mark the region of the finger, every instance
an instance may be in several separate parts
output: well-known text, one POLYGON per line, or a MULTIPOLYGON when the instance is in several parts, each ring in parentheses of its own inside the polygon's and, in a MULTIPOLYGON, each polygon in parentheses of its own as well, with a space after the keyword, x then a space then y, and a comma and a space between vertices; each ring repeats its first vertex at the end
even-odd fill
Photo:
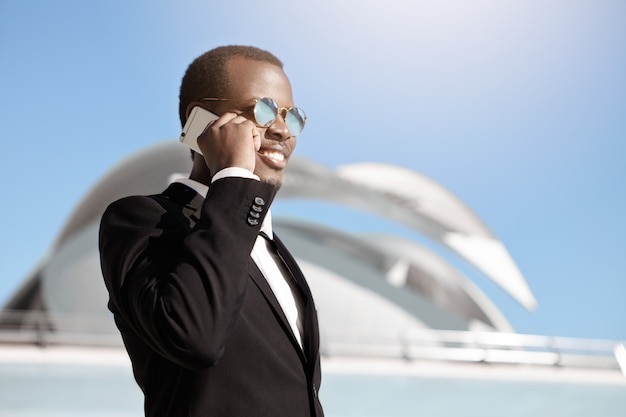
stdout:
POLYGON ((231 120, 232 123, 239 124, 243 124, 248 122, 252 123, 250 119, 244 116, 244 115, 240 113, 235 115, 237 116, 232 119, 231 120))
POLYGON ((227 124, 238 117, 239 115, 235 113, 231 112, 226 112, 221 115, 218 119, 216 119, 212 125, 216 127, 217 128, 219 128, 224 125, 227 124))
POLYGON ((261 138, 259 130, 258 130, 255 125, 252 129, 252 137, 255 151, 257 152, 260 150, 261 144, 261 138))
POLYGON ((206 132, 218 119, 214 119, 210 121, 209 121, 200 135, 204 135, 206 132))

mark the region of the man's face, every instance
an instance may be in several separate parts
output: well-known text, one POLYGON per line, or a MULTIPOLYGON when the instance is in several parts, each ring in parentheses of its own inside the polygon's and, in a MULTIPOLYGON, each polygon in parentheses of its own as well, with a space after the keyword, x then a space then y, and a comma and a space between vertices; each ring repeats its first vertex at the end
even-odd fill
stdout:
MULTIPOLYGON (((224 97, 234 101, 222 102, 225 110, 243 111, 246 116, 252 118, 251 111, 254 104, 253 99, 268 97, 274 99, 279 107, 290 108, 294 106, 290 82, 282 69, 269 63, 239 57, 235 57, 228 62, 227 67, 229 83, 224 97)), ((270 183, 276 186, 282 185, 283 173, 289 159, 296 146, 296 137, 291 135, 283 119, 280 115, 268 128, 258 128, 261 136, 261 147, 257 153, 254 173, 260 177, 261 181, 270 183)))

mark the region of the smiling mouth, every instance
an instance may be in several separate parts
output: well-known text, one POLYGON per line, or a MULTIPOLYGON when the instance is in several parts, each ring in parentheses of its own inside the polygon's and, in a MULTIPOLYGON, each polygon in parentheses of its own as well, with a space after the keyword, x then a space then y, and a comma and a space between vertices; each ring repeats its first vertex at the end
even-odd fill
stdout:
POLYGON ((278 165, 282 165, 286 163, 286 158, 284 154, 282 152, 269 150, 261 150, 257 153, 265 159, 268 160, 273 163, 278 165))

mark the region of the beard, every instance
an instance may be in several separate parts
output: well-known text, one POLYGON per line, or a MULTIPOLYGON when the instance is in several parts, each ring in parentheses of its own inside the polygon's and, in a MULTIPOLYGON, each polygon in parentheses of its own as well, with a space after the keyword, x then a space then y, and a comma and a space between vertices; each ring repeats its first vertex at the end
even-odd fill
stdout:
POLYGON ((276 179, 272 178, 268 179, 261 178, 261 182, 271 185, 276 188, 277 191, 280 190, 280 189, 282 185, 282 179, 276 179))

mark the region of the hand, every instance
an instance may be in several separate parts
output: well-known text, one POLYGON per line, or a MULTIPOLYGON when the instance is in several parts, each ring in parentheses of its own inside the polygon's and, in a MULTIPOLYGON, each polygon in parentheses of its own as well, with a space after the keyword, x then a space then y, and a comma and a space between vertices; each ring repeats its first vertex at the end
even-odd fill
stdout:
POLYGON ((235 113, 227 112, 217 119, 209 123, 203 132, 198 138, 198 145, 204 156, 205 161, 212 175, 224 168, 231 167, 242 167, 254 173, 257 152, 261 145, 260 133, 255 124, 248 119, 235 113))

